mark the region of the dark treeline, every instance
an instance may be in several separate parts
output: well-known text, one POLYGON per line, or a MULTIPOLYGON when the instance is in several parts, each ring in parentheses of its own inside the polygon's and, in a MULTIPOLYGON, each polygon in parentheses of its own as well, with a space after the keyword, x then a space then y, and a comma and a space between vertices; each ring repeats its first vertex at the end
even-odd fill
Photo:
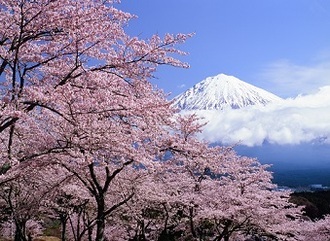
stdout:
POLYGON ((305 211, 305 215, 309 217, 313 220, 316 220, 321 218, 328 214, 330 214, 330 190, 326 191, 308 192, 296 192, 291 195, 291 197, 290 201, 296 204, 305 206, 304 211, 305 211))

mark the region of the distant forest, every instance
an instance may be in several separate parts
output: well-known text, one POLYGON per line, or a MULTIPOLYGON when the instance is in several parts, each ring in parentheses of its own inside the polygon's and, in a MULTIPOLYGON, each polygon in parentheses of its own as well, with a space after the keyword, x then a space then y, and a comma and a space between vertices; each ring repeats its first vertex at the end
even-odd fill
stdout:
POLYGON ((298 205, 303 205, 305 206, 304 211, 305 211, 305 215, 309 217, 313 220, 316 220, 321 218, 328 214, 330 214, 330 191, 320 191, 316 192, 296 192, 291 194, 291 196, 290 201, 298 205))

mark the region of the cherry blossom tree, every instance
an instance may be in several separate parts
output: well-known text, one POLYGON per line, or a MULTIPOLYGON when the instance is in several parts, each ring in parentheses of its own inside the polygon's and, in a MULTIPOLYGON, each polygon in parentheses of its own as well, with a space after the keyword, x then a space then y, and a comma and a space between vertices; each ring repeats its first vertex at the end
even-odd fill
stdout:
POLYGON ((299 227, 300 235, 301 240, 309 240, 313 241, 322 240, 329 240, 330 238, 330 218, 327 214, 324 218, 317 220, 314 222, 307 221, 299 223, 299 227))
POLYGON ((114 116, 118 116, 118 121, 132 111, 131 116, 137 111, 152 103, 155 111, 155 106, 165 104, 159 101, 159 95, 154 95, 158 100, 154 102, 143 103, 147 96, 137 103, 133 103, 148 91, 152 91, 150 85, 146 83, 146 78, 151 77, 157 65, 166 64, 182 67, 186 66, 168 55, 168 53, 181 53, 172 46, 183 41, 188 37, 181 34, 174 36, 167 34, 163 40, 158 36, 152 36, 148 42, 126 35, 123 28, 133 16, 114 8, 112 1, 100 1, 96 0, 84 1, 80 0, 74 1, 63 0, 57 1, 29 1, 25 0, 15 1, 5 0, 0 2, 1 7, 0 20, 2 27, 0 31, 0 44, 1 108, 0 125, 3 165, 12 165, 19 162, 53 153, 63 152, 70 148, 70 140, 59 140, 48 126, 55 123, 40 123, 43 121, 50 122, 56 117, 66 128, 75 126, 76 122, 75 118, 79 117, 80 121, 91 116, 101 116, 106 119, 109 113, 114 116), (29 135, 24 133, 27 127, 29 135))
POLYGON ((164 136, 168 134, 164 127, 169 124, 173 112, 163 94, 155 89, 147 80, 152 76, 158 65, 165 64, 182 67, 187 66, 171 56, 176 53, 184 54, 173 46, 182 42, 189 36, 180 34, 174 36, 168 34, 162 40, 158 35, 153 36, 147 41, 128 36, 123 28, 133 16, 114 8, 112 1, 85 0, 33 1, 22 0, 18 1, 6 0, 0 2, 0 20, 2 27, 0 31, 0 54, 1 98, 0 102, 1 162, 4 182, 14 177, 13 173, 19 173, 23 162, 47 163, 57 163, 72 173, 93 196, 97 205, 96 226, 96 240, 104 240, 105 217, 123 203, 130 199, 134 192, 129 191, 109 208, 105 204, 105 197, 113 180, 128 168, 142 166, 151 170, 154 166, 154 155, 164 136), (82 173, 76 170, 81 169, 82 173))
MULTIPOLYGON (((151 203, 159 203, 158 210, 163 210, 161 213, 169 223, 160 225, 168 228, 170 221, 175 222, 174 229, 181 229, 190 240, 227 240, 235 236, 251 237, 282 238, 286 240, 298 233, 286 228, 288 223, 294 224, 294 221, 301 219, 301 208, 297 208, 289 202, 289 193, 276 190, 276 186, 271 181, 272 176, 265 165, 261 165, 257 160, 239 156, 229 147, 210 147, 196 138, 196 134, 200 131, 200 124, 196 123, 196 115, 178 119, 178 131, 172 134, 176 137, 163 149, 172 153, 165 164, 170 165, 162 173, 158 173, 159 177, 145 185, 156 185, 142 190, 156 190, 158 184, 163 187, 146 196, 152 198, 151 203), (165 216, 171 213, 171 218, 165 216), (178 221, 178 213, 180 220, 178 221)), ((150 203, 147 199, 144 203, 150 203)))
POLYGON ((51 167, 47 166, 34 165, 30 163, 31 165, 25 167, 24 171, 20 171, 20 175, 9 181, 5 182, 0 185, 0 197, 6 219, 7 224, 6 226, 11 228, 11 233, 15 239, 16 240, 26 240, 34 234, 39 233, 42 227, 40 219, 44 211, 43 206, 43 202, 51 197, 51 194, 67 177, 62 175, 57 175, 53 165, 51 167))
POLYGON ((61 240, 81 240, 85 237, 88 236, 92 237, 93 228, 90 224, 91 222, 89 218, 90 213, 94 213, 95 208, 92 201, 92 196, 87 192, 89 191, 82 188, 78 181, 70 177, 67 181, 62 183, 59 187, 52 191, 52 195, 49 196, 43 203, 44 210, 44 214, 51 220, 57 220, 60 222, 61 230, 61 240))

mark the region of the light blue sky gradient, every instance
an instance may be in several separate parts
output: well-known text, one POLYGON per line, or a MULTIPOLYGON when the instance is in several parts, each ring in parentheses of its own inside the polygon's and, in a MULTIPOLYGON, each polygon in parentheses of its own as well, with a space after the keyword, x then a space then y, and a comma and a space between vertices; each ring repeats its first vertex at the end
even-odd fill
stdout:
POLYGON ((123 0, 118 8, 137 15, 138 19, 132 20, 127 28, 129 34, 147 38, 156 33, 162 36, 166 33, 189 33, 194 32, 195 36, 182 45, 180 49, 190 52, 188 56, 179 58, 191 65, 190 69, 181 69, 161 67, 157 73, 155 83, 166 92, 171 92, 173 97, 207 77, 223 73, 236 76, 242 80, 263 88, 285 98, 315 92, 319 87, 330 84, 330 0, 205 0, 201 1, 193 0, 123 0))

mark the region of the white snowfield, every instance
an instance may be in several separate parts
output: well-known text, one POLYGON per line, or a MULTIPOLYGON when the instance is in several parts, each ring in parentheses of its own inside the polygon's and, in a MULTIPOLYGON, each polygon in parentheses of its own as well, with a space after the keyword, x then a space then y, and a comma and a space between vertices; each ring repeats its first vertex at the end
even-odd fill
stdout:
POLYGON ((282 101, 281 98, 269 92, 240 80, 236 77, 223 74, 216 75, 218 76, 209 77, 195 85, 194 86, 178 96, 174 98, 174 102, 173 104, 182 110, 221 110, 229 108, 236 109, 252 105, 263 105, 274 102, 282 101))

